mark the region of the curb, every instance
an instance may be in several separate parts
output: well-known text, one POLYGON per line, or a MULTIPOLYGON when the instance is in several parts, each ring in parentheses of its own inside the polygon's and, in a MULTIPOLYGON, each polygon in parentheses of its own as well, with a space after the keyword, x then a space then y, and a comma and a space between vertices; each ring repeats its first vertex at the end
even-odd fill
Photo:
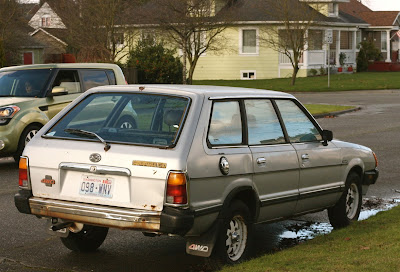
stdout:
POLYGON ((333 118, 343 114, 349 113, 361 110, 363 108, 359 107, 357 107, 352 109, 341 111, 334 112, 328 113, 312 115, 317 119, 324 118, 333 118))

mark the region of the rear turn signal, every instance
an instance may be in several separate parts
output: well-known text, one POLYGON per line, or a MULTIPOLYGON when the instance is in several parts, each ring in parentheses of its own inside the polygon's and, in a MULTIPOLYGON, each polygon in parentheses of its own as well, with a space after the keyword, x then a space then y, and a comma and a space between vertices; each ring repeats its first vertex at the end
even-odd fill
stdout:
POLYGON ((19 163, 19 187, 23 189, 29 189, 29 185, 28 170, 28 158, 24 157, 21 157, 19 163))
POLYGON ((171 204, 187 204, 187 191, 186 187, 187 183, 186 176, 184 173, 176 172, 170 172, 168 177, 167 184, 166 203, 171 204))

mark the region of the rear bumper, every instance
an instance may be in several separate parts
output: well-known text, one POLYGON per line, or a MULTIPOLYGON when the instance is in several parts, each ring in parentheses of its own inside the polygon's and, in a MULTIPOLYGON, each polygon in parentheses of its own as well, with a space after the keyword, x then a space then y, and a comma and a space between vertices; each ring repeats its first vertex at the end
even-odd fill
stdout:
POLYGON ((156 232, 168 234, 175 234, 184 235, 193 226, 193 216, 191 212, 166 207, 163 212, 157 211, 149 211, 134 209, 113 207, 66 201, 61 200, 45 199, 31 196, 30 191, 21 190, 15 197, 15 203, 18 209, 22 213, 32 214, 43 217, 63 219, 65 221, 77 222, 86 224, 125 229, 132 229, 147 232, 156 232))

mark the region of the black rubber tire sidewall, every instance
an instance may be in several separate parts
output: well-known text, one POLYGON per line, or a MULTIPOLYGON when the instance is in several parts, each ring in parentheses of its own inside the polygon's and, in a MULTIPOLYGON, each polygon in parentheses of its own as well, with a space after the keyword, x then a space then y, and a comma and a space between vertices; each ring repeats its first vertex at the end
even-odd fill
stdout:
POLYGON ((250 256, 252 251, 253 233, 253 226, 251 218, 251 214, 248 206, 239 200, 234 200, 230 205, 228 209, 223 214, 223 221, 222 226, 218 235, 215 247, 211 259, 214 259, 216 264, 227 264, 231 265, 243 262, 245 260, 250 256), (242 255, 238 260, 234 261, 231 260, 228 255, 226 246, 227 232, 231 219, 235 217, 236 215, 240 215, 244 220, 246 224, 247 228, 247 237, 246 246, 242 255))
POLYGON ((25 147, 25 139, 30 132, 34 130, 40 131, 38 130, 40 130, 42 126, 36 125, 28 125, 30 126, 26 127, 22 133, 18 142, 18 145, 16 153, 13 156, 15 161, 18 163, 21 156, 25 147))
POLYGON ((118 120, 117 125, 118 128, 121 128, 121 125, 126 122, 130 123, 132 125, 132 129, 137 129, 137 125, 135 119, 133 117, 126 115, 124 116, 123 116, 118 120))
POLYGON ((331 225, 335 228, 340 228, 348 226, 352 221, 357 221, 361 211, 362 199, 362 194, 361 179, 359 175, 354 172, 350 172, 346 180, 345 189, 341 197, 334 207, 328 208, 328 215, 331 225), (357 210, 355 216, 352 218, 348 218, 346 212, 346 199, 349 188, 353 182, 356 184, 358 189, 358 193, 359 200, 357 210))
POLYGON ((100 247, 104 241, 108 233, 108 228, 104 227, 92 226, 88 225, 84 225, 83 229, 77 233, 70 232, 68 236, 69 237, 61 238, 62 243, 69 249, 73 251, 82 252, 89 252, 94 251, 100 247))

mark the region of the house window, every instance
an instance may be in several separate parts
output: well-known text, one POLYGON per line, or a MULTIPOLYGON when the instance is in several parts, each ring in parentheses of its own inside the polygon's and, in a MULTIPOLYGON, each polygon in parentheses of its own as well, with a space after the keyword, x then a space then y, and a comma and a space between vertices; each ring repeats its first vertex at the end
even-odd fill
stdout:
POLYGON ((353 49, 353 32, 347 31, 341 31, 340 42, 340 48, 343 49, 353 49))
POLYGON ((381 51, 387 51, 387 33, 386 31, 382 31, 381 34, 381 51))
POLYGON ((339 7, 337 3, 329 3, 328 6, 328 16, 331 17, 337 17, 338 15, 338 13, 339 7))
POLYGON ((51 25, 51 17, 48 15, 44 15, 41 19, 41 27, 50 27, 51 25))
POLYGON ((116 45, 119 46, 124 45, 124 33, 114 33, 114 40, 116 45))
POLYGON ((240 34, 240 53, 243 54, 258 54, 258 29, 241 29, 240 34))
POLYGON ((308 50, 322 50, 323 44, 323 31, 321 30, 310 30, 309 33, 308 46, 308 50))
POLYGON ((243 70, 239 72, 241 73, 241 79, 244 80, 251 80, 256 79, 256 71, 254 70, 243 70))

